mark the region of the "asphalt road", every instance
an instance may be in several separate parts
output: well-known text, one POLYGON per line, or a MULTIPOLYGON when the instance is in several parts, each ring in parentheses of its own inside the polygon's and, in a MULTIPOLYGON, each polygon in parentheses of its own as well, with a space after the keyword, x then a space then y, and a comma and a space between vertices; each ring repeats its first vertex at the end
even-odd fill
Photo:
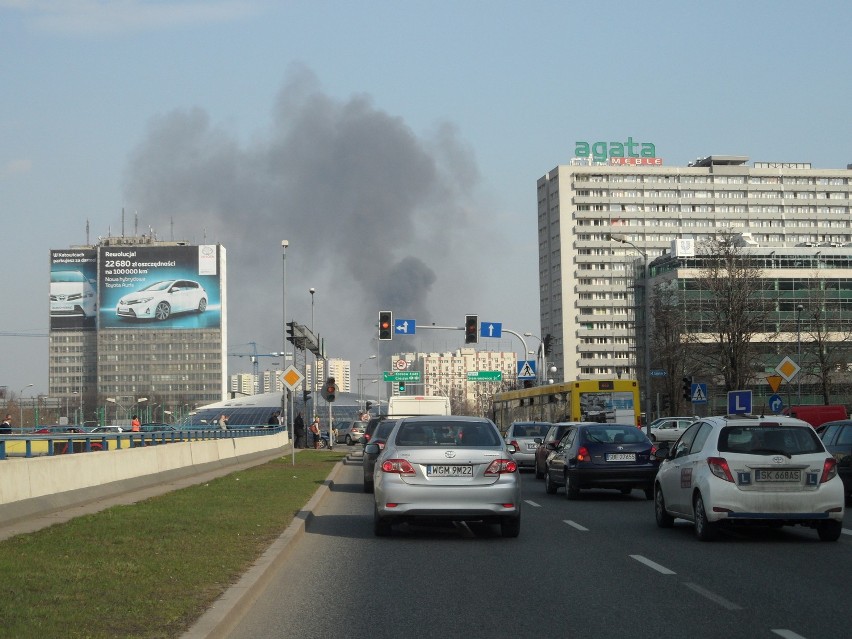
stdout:
POLYGON ((852 565, 852 515, 847 514, 844 534, 838 543, 820 542, 814 530, 802 528, 738 531, 710 544, 699 542, 685 521, 668 530, 656 528, 652 503, 638 490, 626 498, 614 491, 585 491, 579 501, 566 501, 563 490, 553 497, 545 494, 543 482, 523 473, 525 500, 520 538, 503 540, 497 528, 469 526, 401 527, 389 538, 375 538, 372 529, 372 495, 362 493, 361 465, 351 462, 341 471, 329 495, 320 503, 306 532, 288 559, 231 634, 231 639, 283 638, 304 639, 413 637, 483 639, 518 637, 649 638, 815 638, 850 635, 847 611, 852 600, 848 583, 852 565))

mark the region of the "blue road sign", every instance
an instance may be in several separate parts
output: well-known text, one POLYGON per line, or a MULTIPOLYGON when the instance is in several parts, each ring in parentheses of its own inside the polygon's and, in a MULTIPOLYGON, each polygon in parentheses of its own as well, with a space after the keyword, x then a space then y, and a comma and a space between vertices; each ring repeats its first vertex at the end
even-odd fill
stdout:
POLYGON ((416 328, 416 321, 412 319, 394 319, 394 333, 399 334, 410 335, 415 334, 416 328))
POLYGON ((693 383, 691 386, 691 402, 694 404, 707 404, 707 387, 706 383, 693 383))
POLYGON ((532 380, 536 379, 536 364, 535 360, 517 361, 517 368, 518 372, 517 377, 518 380, 532 380))
POLYGON ((728 391, 728 414, 748 414, 752 413, 752 391, 748 390, 740 390, 736 391, 728 391))
POLYGON ((649 374, 653 377, 666 377, 668 372, 664 369, 652 369, 649 374))
POLYGON ((776 414, 780 414, 783 409, 784 405, 783 400, 781 396, 777 394, 773 394, 768 401, 768 405, 771 411, 776 414))
POLYGON ((480 324, 480 337, 487 338, 500 338, 502 333, 502 323, 498 322, 488 322, 482 321, 480 324))

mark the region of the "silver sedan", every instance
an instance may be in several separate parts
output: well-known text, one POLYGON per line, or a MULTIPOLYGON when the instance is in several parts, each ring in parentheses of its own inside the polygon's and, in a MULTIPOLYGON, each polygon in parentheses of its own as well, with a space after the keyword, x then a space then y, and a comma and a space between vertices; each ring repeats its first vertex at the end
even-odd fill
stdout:
MULTIPOLYGON (((479 521, 499 524, 503 537, 517 537, 520 531, 521 491, 517 464, 494 423, 485 418, 454 416, 418 416, 399 420, 375 464, 374 475, 375 506, 374 515, 374 532, 378 537, 390 534, 392 526, 396 523, 439 520, 458 521, 479 521)), ((370 453, 372 444, 368 444, 364 453, 370 453)))

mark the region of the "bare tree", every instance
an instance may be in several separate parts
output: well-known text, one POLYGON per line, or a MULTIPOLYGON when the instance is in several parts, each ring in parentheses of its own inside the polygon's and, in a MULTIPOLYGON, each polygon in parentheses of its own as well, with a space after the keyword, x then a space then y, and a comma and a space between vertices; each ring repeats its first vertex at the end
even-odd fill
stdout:
POLYGON ((755 373, 759 366, 759 350, 755 340, 756 336, 765 334, 769 325, 768 316, 775 311, 774 293, 768 290, 762 276, 762 271, 740 243, 738 234, 725 232, 703 243, 698 250, 704 261, 697 278, 697 304, 688 299, 689 307, 698 308, 697 318, 698 326, 692 325, 691 317, 687 326, 692 347, 690 351, 695 371, 721 376, 725 392, 746 388, 755 382, 755 373))
POLYGON ((685 372, 684 341, 685 326, 684 309, 677 288, 676 280, 655 285, 651 294, 650 305, 653 329, 650 337, 651 341, 652 361, 655 367, 666 371, 666 375, 663 379, 664 394, 669 398, 668 414, 682 414, 684 402, 681 392, 681 379, 685 372))
POLYGON ((833 393, 842 382, 848 382, 846 375, 850 354, 850 323, 842 321, 842 308, 836 285, 816 274, 810 281, 806 300, 797 311, 801 322, 802 362, 797 362, 803 369, 798 373, 815 380, 824 404, 830 404, 833 393))

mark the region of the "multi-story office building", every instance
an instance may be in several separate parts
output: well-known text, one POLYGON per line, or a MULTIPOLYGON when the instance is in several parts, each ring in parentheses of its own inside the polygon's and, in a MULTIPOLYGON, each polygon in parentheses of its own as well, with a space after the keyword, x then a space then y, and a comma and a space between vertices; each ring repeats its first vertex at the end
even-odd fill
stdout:
POLYGON ((225 349, 227 330, 225 249, 220 245, 191 246, 180 242, 161 242, 149 237, 106 237, 96 245, 51 251, 49 370, 49 394, 78 407, 77 421, 98 419, 106 407, 126 416, 135 412, 159 419, 165 414, 180 415, 199 405, 224 399, 226 392, 225 349))
POLYGON ((665 166, 656 158, 616 158, 596 162, 583 157, 555 168, 537 181, 541 332, 554 336, 552 356, 558 380, 605 378, 621 374, 642 378, 636 346, 637 321, 632 291, 635 260, 649 263, 669 249, 673 240, 693 239, 697 244, 723 232, 749 233, 757 244, 768 249, 828 243, 838 245, 852 243, 852 169, 814 169, 807 163, 778 163, 756 162, 749 166, 747 157, 711 156, 685 166, 665 166), (614 234, 623 238, 621 243, 611 241, 614 234))

